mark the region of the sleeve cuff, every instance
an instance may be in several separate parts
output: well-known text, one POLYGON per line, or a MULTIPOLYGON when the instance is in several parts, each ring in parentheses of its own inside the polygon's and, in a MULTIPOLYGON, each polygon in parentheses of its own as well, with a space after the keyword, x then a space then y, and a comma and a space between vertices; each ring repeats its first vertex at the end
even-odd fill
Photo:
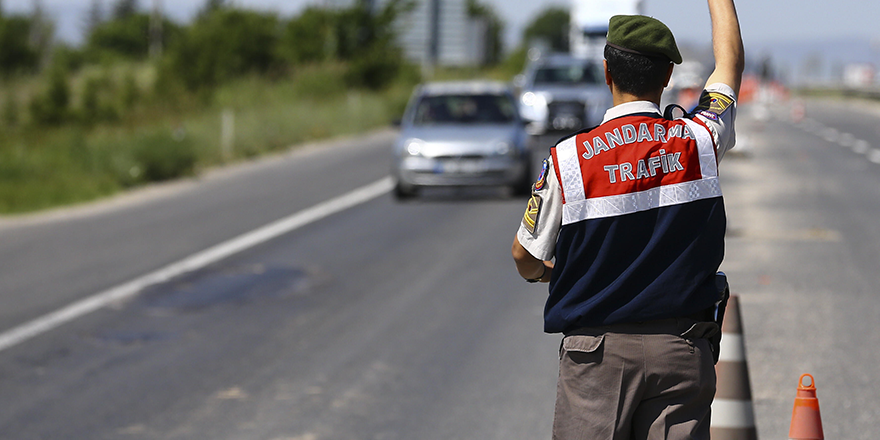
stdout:
POLYGON ((534 257, 543 261, 548 261, 552 259, 555 251, 554 247, 543 246, 536 240, 534 236, 530 233, 522 226, 520 226, 517 233, 517 238, 520 244, 534 257))

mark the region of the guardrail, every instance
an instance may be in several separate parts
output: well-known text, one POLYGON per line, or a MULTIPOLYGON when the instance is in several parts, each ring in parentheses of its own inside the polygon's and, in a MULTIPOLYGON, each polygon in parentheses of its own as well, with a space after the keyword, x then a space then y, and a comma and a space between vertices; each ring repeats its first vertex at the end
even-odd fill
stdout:
POLYGON ((808 96, 839 96, 869 99, 876 99, 880 100, 880 86, 851 87, 841 86, 825 86, 821 87, 809 87, 794 89, 796 94, 808 96))

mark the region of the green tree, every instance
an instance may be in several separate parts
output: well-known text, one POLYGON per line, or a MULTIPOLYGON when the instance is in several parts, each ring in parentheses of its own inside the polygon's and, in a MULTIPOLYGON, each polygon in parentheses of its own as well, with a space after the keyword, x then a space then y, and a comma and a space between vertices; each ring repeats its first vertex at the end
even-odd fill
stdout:
POLYGON ((81 49, 62 42, 55 43, 55 44, 52 54, 52 62, 60 65, 65 69, 71 72, 79 70, 87 62, 85 52, 81 49))
POLYGON ((104 22, 104 12, 101 0, 92 0, 89 7, 87 14, 86 21, 86 28, 88 33, 90 33, 95 29, 102 23, 104 22))
POLYGON ((379 11, 373 11, 368 2, 359 2, 353 6, 339 11, 337 17, 335 25, 335 50, 337 58, 344 60, 351 60, 363 55, 372 48, 383 48, 395 51, 396 41, 395 21, 400 14, 410 10, 415 6, 415 2, 408 0, 389 0, 379 11))
POLYGON ((218 10, 230 7, 229 0, 205 0, 204 4, 197 15, 198 18, 202 18, 207 16, 213 13, 218 10))
MULTIPOLYGON (((150 40, 150 15, 145 13, 138 13, 104 22, 92 29, 88 36, 85 51, 93 58, 99 58, 107 54, 128 58, 139 59, 145 58, 149 54, 150 40)), ((181 33, 180 28, 165 18, 162 25, 162 35, 163 45, 167 46, 169 42, 181 33)))
POLYGON ((350 62, 350 68, 345 76, 348 85, 373 89, 381 89, 396 79, 404 63, 402 52, 396 43, 395 21, 400 14, 412 9, 416 3, 408 0, 390 0, 379 10, 374 13, 366 2, 362 2, 349 9, 340 11, 335 28, 336 55, 338 59, 350 62))
POLYGON ((87 50, 91 53, 111 53, 125 57, 134 58, 142 58, 147 55, 149 48, 149 14, 133 14, 123 17, 114 19, 103 23, 94 28, 90 33, 87 40, 87 50))
POLYGON ((549 7, 539 14, 526 28, 524 32, 524 41, 528 44, 534 40, 542 40, 546 42, 552 51, 569 52, 569 40, 570 14, 568 9, 557 7, 549 7))
POLYGON ((335 32, 338 15, 334 10, 312 6, 307 8, 298 16, 290 20, 284 28, 280 43, 281 56, 293 65, 323 61, 336 55, 336 37, 335 32))
POLYGON ((117 0, 114 4, 112 8, 112 17, 116 20, 125 19, 136 14, 138 9, 138 0, 117 0))
POLYGON ((267 73, 276 63, 276 55, 279 38, 278 31, 278 21, 275 14, 258 12, 232 8, 222 8, 194 22, 168 50, 169 61, 168 65, 172 74, 178 77, 191 90, 210 88, 230 79, 249 73, 267 73))
POLYGON ((504 28, 504 24, 492 7, 476 0, 467 0, 468 15, 472 18, 485 20, 487 27, 487 54, 486 61, 490 64, 495 64, 500 61, 503 50, 502 34, 504 28))
POLYGON ((32 23, 31 19, 19 16, 5 17, 0 16, 0 72, 5 76, 17 73, 34 71, 39 66, 40 52, 29 43, 32 30, 32 23))

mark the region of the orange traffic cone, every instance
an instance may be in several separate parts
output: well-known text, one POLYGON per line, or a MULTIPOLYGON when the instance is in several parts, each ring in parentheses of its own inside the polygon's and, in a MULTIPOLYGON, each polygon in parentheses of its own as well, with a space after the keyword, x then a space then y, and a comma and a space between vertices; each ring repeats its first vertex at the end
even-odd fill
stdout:
POLYGON ((818 400, 816 396, 816 389, 813 377, 809 374, 802 374, 799 380, 799 384, 796 397, 794 403, 789 435, 789 439, 794 440, 824 440, 818 400), (805 385, 805 378, 808 378, 805 385))
POLYGON ((721 330, 722 334, 720 348, 719 359, 716 365, 717 386, 716 395, 711 407, 710 437, 714 440, 757 440, 757 433, 747 364, 737 295, 730 295, 721 330))

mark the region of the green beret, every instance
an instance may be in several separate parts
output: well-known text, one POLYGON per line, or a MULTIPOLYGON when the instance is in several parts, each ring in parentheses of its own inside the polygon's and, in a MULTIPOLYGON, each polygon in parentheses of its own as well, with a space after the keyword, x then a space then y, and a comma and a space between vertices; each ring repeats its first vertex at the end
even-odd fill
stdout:
POLYGON ((640 15, 616 15, 610 19, 607 37, 607 45, 628 52, 649 56, 665 56, 677 65, 683 61, 672 33, 666 25, 654 18, 640 15))

